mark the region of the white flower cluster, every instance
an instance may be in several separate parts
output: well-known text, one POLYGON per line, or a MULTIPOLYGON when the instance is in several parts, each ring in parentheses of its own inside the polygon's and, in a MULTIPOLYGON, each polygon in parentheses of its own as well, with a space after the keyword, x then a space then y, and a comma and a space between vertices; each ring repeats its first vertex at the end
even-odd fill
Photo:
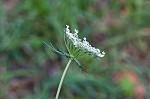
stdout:
POLYGON ((69 27, 70 26, 66 25, 66 31, 65 31, 67 36, 71 41, 75 47, 78 47, 82 49, 84 51, 82 52, 87 52, 97 56, 98 57, 104 57, 105 56, 105 52, 103 50, 102 54, 99 49, 95 49, 97 48, 91 46, 87 40, 86 42, 86 38, 83 38, 83 40, 79 39, 78 36, 78 30, 75 29, 75 33, 71 33, 69 29, 69 27))

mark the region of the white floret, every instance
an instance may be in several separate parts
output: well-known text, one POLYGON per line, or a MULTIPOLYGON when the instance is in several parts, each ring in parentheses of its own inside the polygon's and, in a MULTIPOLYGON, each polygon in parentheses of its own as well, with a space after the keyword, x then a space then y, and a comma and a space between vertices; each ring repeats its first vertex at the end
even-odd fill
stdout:
POLYGON ((105 56, 105 52, 103 50, 102 54, 98 48, 97 50, 94 46, 93 48, 88 41, 87 42, 85 36, 82 41, 80 38, 79 40, 78 35, 78 30, 75 29, 75 33, 71 33, 69 29, 69 27, 70 26, 66 25, 66 35, 71 41, 75 47, 79 47, 80 48, 85 52, 87 52, 92 53, 92 54, 97 56, 98 57, 104 57, 105 56))

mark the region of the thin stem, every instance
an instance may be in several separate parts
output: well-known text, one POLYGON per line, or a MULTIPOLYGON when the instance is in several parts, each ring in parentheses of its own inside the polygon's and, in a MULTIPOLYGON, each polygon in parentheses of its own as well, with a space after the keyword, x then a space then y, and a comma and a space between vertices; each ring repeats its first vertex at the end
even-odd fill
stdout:
POLYGON ((65 45, 70 55, 71 55, 70 52, 70 51, 67 45, 65 34, 64 35, 64 39, 65 45))
POLYGON ((56 99, 58 99, 62 85, 62 84, 64 80, 64 78, 68 69, 70 64, 72 60, 73 59, 70 59, 67 64, 61 78, 57 91, 55 98, 56 99))

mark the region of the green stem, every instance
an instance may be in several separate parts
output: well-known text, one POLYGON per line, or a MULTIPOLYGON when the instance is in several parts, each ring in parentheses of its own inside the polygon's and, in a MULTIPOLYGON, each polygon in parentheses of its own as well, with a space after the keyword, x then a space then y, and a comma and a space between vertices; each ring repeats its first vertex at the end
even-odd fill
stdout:
POLYGON ((62 85, 63 81, 67 71, 72 60, 73 59, 70 59, 67 64, 61 78, 57 91, 55 98, 56 99, 58 99, 62 85))

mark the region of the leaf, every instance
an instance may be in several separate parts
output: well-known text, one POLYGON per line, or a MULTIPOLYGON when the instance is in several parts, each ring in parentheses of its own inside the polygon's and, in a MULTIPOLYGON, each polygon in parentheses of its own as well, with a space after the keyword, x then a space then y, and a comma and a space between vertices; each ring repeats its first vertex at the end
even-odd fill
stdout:
POLYGON ((69 54, 64 52, 60 49, 57 47, 57 50, 50 42, 50 45, 49 45, 43 41, 51 50, 53 52, 56 54, 64 56, 68 58, 70 58, 70 55, 69 54))

